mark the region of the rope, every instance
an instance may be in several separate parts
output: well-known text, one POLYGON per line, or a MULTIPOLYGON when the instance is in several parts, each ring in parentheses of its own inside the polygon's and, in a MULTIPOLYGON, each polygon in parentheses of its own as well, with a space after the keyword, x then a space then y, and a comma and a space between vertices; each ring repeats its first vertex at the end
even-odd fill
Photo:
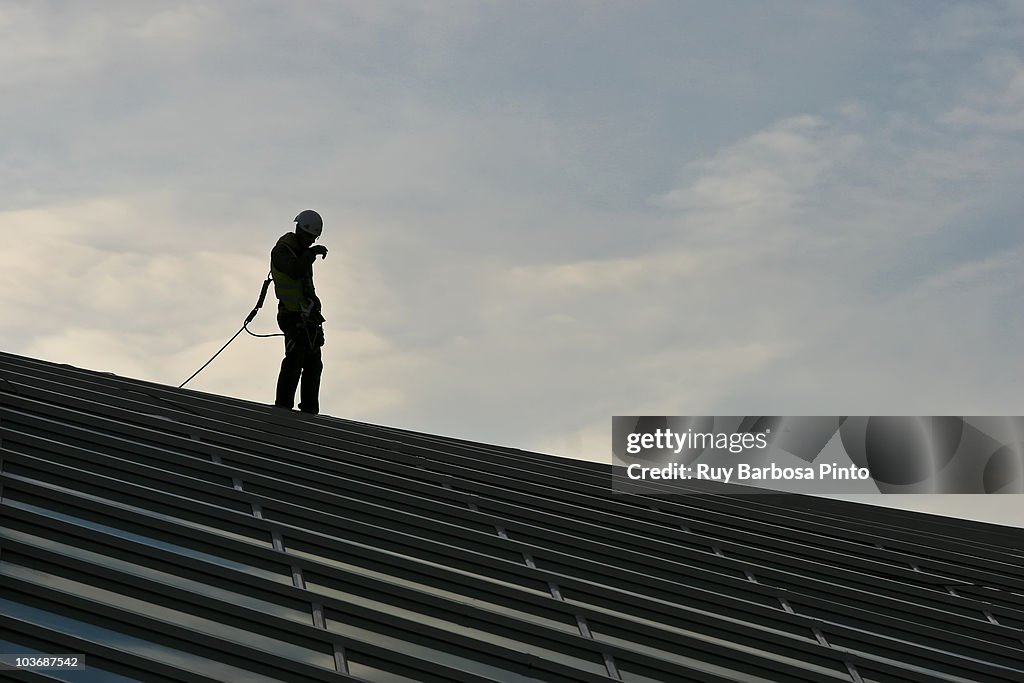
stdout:
POLYGON ((250 335, 254 337, 263 338, 267 338, 281 336, 286 336, 282 333, 266 334, 260 334, 254 333, 248 329, 247 325, 248 323, 243 324, 243 329, 250 335))
POLYGON ((191 376, 177 387, 181 388, 197 375, 211 363, 245 328, 244 324, 221 348, 221 349, 191 376))
POLYGON ((233 342, 243 330, 252 336, 262 338, 285 336, 283 333, 267 334, 260 334, 254 333, 248 329, 247 325, 254 319, 263 304, 270 284, 272 280, 271 274, 268 272, 268 276, 263 284, 259 298, 255 306, 245 320, 241 328, 201 367, 180 385, 179 384, 178 389, 183 387, 203 370, 233 342))

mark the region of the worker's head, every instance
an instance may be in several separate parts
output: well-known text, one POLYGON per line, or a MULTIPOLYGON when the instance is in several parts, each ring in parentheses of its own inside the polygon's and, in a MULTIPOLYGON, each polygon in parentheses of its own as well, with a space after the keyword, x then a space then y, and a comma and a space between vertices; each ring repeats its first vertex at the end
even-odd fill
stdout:
POLYGON ((307 209, 299 213, 294 220, 296 224, 296 233, 303 246, 309 246, 322 234, 323 222, 321 216, 314 210, 307 209))

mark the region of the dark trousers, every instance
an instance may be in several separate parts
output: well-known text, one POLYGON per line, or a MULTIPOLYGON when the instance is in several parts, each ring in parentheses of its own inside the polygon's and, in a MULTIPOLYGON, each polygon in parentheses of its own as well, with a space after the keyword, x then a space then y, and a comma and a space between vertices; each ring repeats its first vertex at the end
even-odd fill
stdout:
POLYGON ((279 327, 285 335, 285 356, 282 362, 277 385, 275 405, 292 409, 295 395, 301 376, 301 383, 299 411, 314 414, 319 413, 319 388, 323 366, 320 347, 323 343, 322 326, 304 320, 299 313, 279 312, 277 317, 279 327))

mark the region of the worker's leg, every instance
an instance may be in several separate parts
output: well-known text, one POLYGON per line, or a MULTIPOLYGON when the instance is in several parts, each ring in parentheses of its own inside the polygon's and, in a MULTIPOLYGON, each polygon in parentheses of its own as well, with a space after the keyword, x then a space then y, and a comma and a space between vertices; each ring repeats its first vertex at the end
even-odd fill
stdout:
POLYGON ((289 314, 278 314, 279 327, 285 335, 285 356, 282 361, 276 391, 275 405, 289 409, 293 407, 296 390, 298 386, 303 366, 306 360, 308 345, 303 329, 296 326, 297 317, 289 314))
POLYGON ((323 366, 320 347, 317 341, 318 330, 316 326, 310 326, 309 330, 313 344, 312 348, 307 348, 303 361, 301 380, 300 401, 299 408, 302 412, 313 414, 319 414, 319 401, 318 397, 323 366))

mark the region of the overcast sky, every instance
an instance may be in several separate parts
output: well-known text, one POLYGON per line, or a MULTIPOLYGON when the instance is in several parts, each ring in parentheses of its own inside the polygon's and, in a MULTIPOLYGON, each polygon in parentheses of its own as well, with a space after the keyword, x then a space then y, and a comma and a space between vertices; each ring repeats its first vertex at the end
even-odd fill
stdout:
MULTIPOLYGON (((608 460, 612 415, 1023 415, 1024 210, 1024 2, 998 1, 677 1, 258 2, 0 2, 0 223, 7 245, 0 253, 0 342, 6 351, 178 386, 234 333, 256 300, 273 244, 304 207, 322 212, 329 257, 315 268, 327 323, 322 411, 332 415, 576 457, 608 460)), ((271 404, 283 345, 242 335, 190 387, 271 404)), ((1019 497, 990 497, 959 508, 952 499, 917 497, 919 506, 1024 525, 1019 497)), ((251 327, 276 332, 272 302, 251 327)))

